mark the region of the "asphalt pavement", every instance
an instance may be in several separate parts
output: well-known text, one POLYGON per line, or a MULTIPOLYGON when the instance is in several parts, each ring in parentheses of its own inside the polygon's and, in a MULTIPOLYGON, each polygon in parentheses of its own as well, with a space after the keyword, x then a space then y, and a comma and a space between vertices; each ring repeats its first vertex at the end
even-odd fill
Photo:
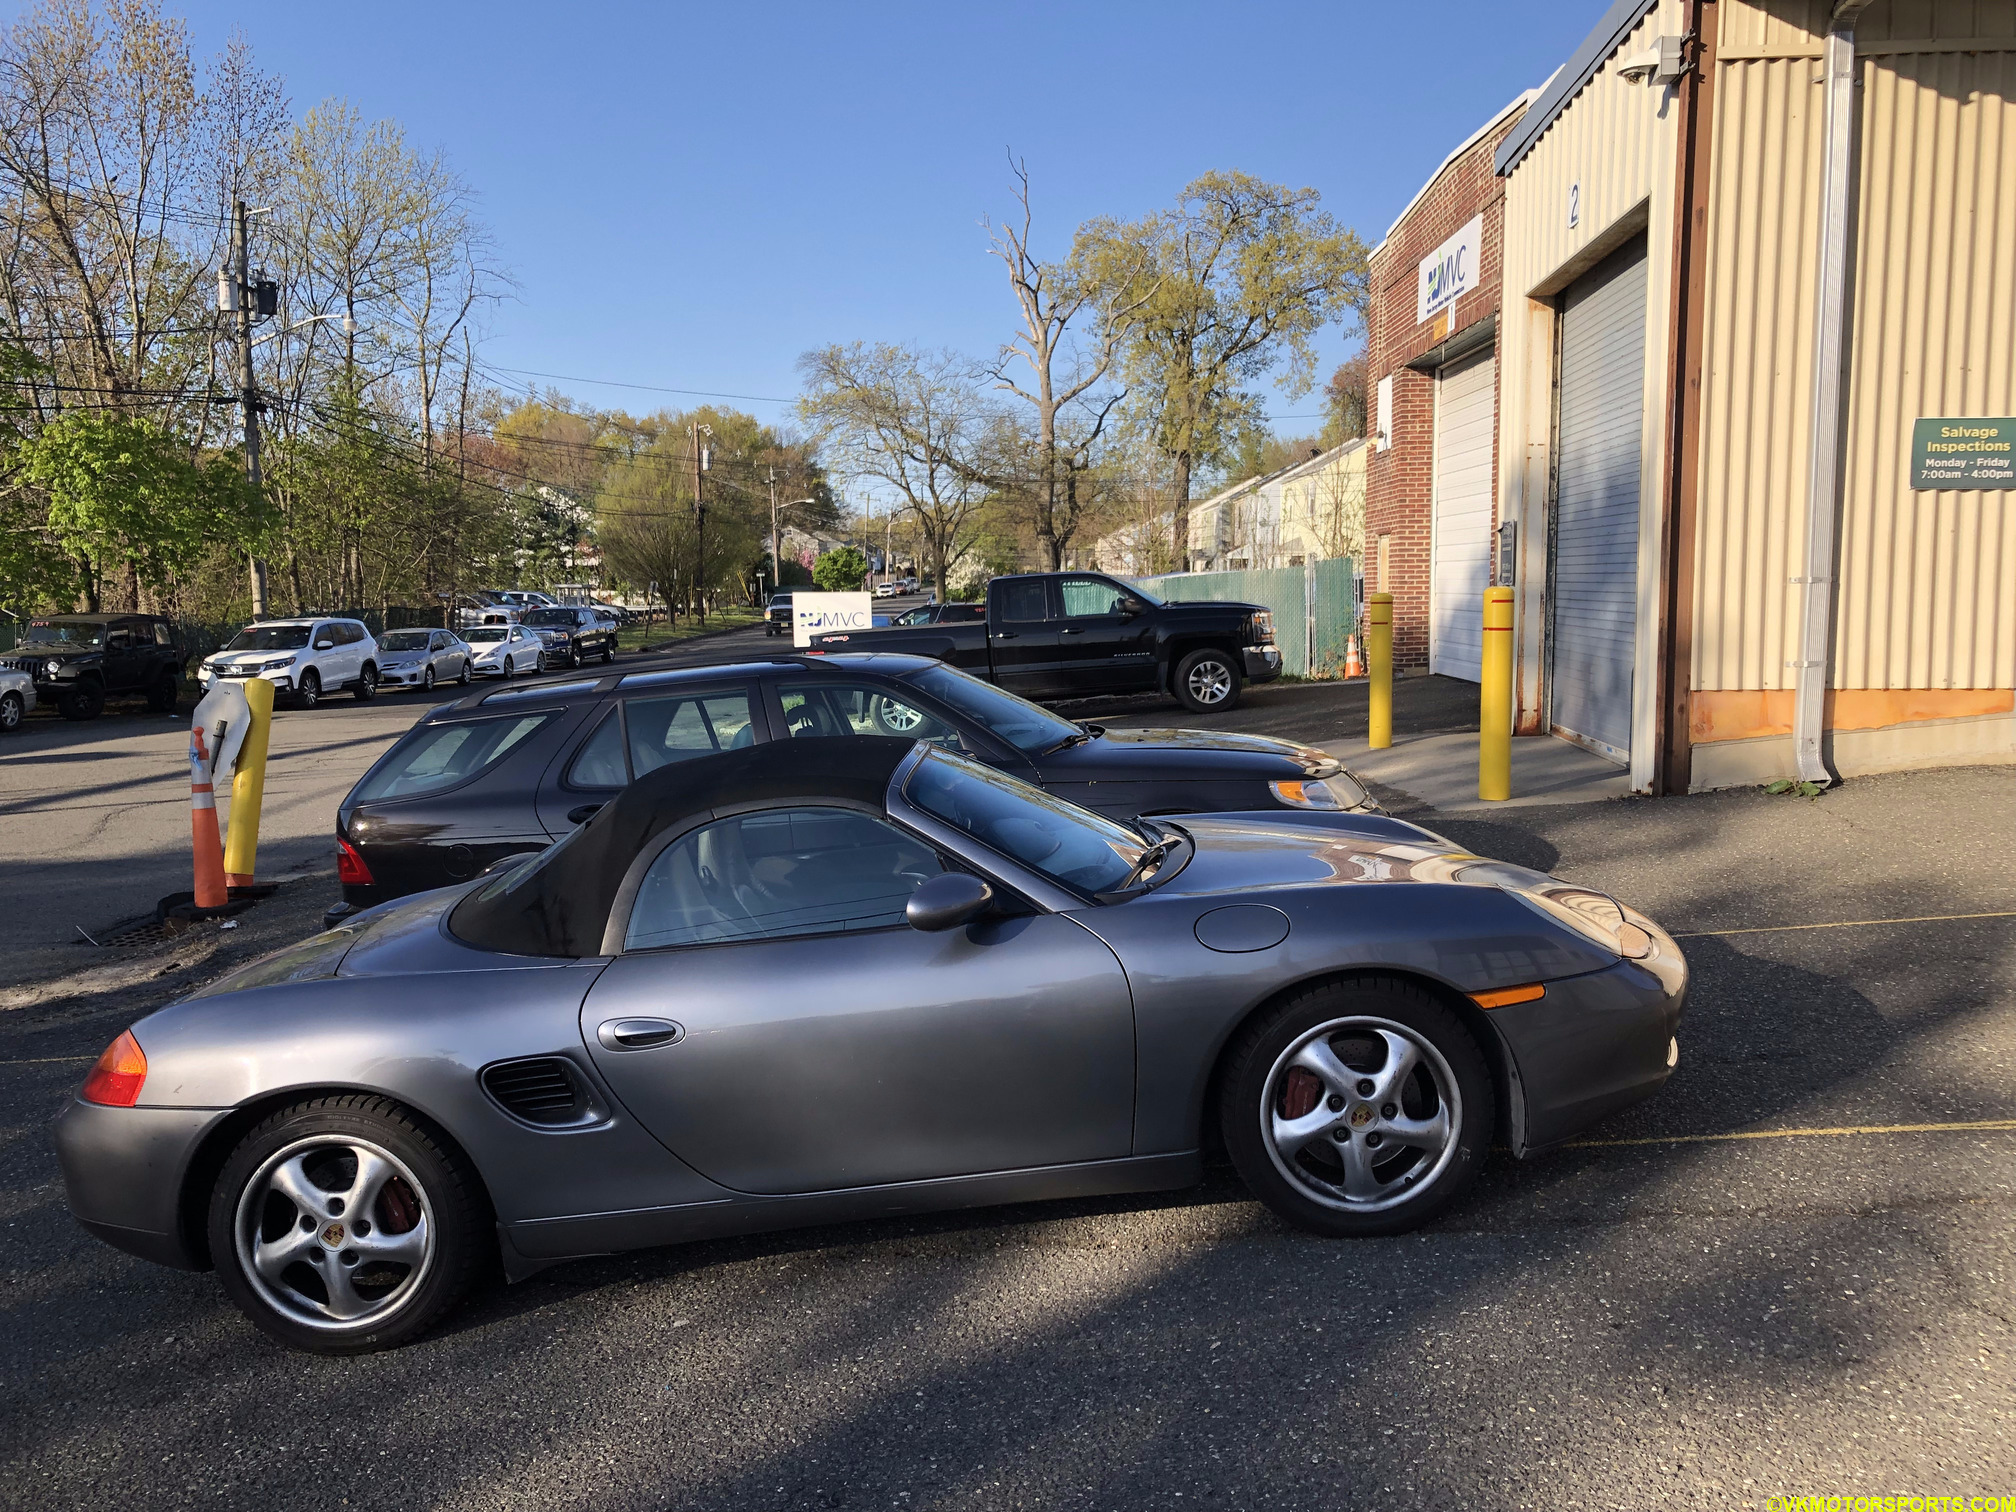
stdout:
MULTIPOLYGON (((1680 932, 1696 976, 1677 1074, 1657 1098, 1591 1129, 1577 1146, 1528 1163, 1494 1155, 1473 1194, 1419 1234, 1384 1241, 1321 1241, 1275 1222, 1221 1168, 1193 1192, 1006 1209, 770 1235, 576 1263, 480 1295, 438 1334, 389 1355, 334 1362, 270 1345, 226 1304, 213 1278, 150 1267, 88 1239, 68 1221, 46 1129, 92 1055, 146 1007, 311 923, 334 880, 305 877, 239 927, 127 954, 78 949, 90 972, 0 996, 0 1505, 365 1508, 1761 1508, 1771 1494, 1980 1495, 2016 1489, 2016 821, 2016 767, 1979 767, 1861 779, 1817 800, 1741 792, 1415 817, 1477 850, 1614 889, 1680 932)), ((1291 685, 1260 691, 1225 723, 1322 742, 1350 725, 1353 690, 1291 685)), ((1102 722, 1176 723, 1175 710, 1111 700, 1102 722)), ((1416 722, 1461 722, 1461 697, 1428 686, 1416 722)))

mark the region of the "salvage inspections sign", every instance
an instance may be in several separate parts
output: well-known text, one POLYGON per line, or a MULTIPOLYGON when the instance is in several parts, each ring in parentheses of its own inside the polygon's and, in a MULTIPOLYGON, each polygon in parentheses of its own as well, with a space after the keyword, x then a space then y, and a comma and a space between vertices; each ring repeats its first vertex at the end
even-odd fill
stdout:
POLYGON ((872 594, 865 592, 816 592, 794 591, 792 597, 794 645, 801 648, 809 646, 814 636, 838 632, 842 633, 870 629, 873 621, 872 594))
POLYGON ((1995 418, 1919 418, 1914 423, 1911 448, 1911 489, 1919 490, 2016 489, 2016 417, 1995 418))

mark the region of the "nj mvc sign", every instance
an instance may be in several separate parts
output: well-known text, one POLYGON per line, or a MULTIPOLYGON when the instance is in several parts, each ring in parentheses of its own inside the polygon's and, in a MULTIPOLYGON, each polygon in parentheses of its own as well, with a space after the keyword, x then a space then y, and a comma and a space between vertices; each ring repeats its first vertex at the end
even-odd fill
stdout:
POLYGON ((794 646, 809 647, 814 636, 838 632, 848 632, 871 629, 873 622, 872 594, 865 592, 815 592, 795 591, 792 596, 794 646))
POLYGON ((1417 323, 1424 323, 1454 303, 1459 296, 1476 286, 1481 270, 1482 215, 1473 218, 1418 265, 1417 323))

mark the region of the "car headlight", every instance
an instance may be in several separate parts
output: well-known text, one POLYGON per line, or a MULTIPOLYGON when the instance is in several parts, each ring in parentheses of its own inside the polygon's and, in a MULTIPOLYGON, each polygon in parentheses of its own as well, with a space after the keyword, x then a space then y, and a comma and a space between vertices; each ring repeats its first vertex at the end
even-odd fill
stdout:
POLYGON ((60 660, 52 659, 45 663, 43 670, 46 677, 53 678, 57 677, 62 667, 60 660))
POLYGON ((260 670, 264 671, 281 669, 293 665, 297 658, 293 656, 288 656, 283 658, 270 659, 262 663, 260 670))
POLYGON ((1274 617, 1271 611, 1262 610, 1253 612, 1251 617, 1253 644, 1258 645, 1272 644, 1275 640, 1274 617))
POLYGON ((1339 771, 1322 778, 1272 782, 1268 785, 1276 800, 1286 805, 1310 810, 1333 811, 1349 811, 1364 807, 1369 801, 1365 790, 1347 773, 1339 771))
POLYGON ((1642 960, 1652 955, 1656 947, 1654 936, 1632 919, 1624 906, 1608 894, 1509 863, 1482 860, 1464 865, 1456 875, 1460 881, 1494 883, 1527 906, 1621 957, 1642 960))

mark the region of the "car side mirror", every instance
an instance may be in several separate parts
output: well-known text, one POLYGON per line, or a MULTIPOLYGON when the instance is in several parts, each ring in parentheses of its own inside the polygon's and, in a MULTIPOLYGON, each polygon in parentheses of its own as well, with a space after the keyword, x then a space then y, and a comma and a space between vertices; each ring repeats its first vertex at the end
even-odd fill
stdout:
POLYGON ((325 638, 314 642, 313 649, 320 650, 333 649, 334 643, 332 640, 325 638))
POLYGON ((1126 599, 1121 602, 1119 612, 1122 618, 1133 618, 1145 612, 1147 606, 1142 601, 1134 599, 1126 599))
POLYGON ((906 905, 906 922, 913 928, 923 932, 944 932, 969 923, 992 904, 994 897, 991 885, 967 873, 947 872, 927 880, 912 893, 906 905))

